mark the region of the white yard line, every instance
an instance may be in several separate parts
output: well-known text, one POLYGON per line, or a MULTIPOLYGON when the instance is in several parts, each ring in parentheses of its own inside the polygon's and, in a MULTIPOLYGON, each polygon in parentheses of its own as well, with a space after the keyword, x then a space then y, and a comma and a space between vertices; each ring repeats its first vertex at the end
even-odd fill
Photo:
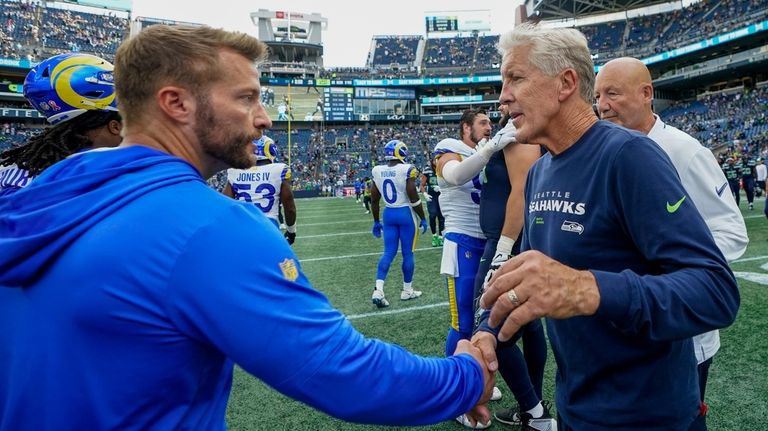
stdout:
POLYGON ((365 214, 364 211, 364 207, 360 206, 361 207, 353 208, 329 209, 318 208, 314 209, 298 209, 297 211, 300 215, 308 212, 313 213, 334 213, 332 214, 341 213, 347 213, 345 212, 354 213, 361 213, 365 214))
MULTIPOLYGON (((337 256, 332 256, 315 258, 301 259, 300 262, 302 263, 320 261, 330 260, 351 258, 382 255, 384 252, 376 252, 372 253, 364 253, 347 255, 337 256)), ((430 247, 428 248, 418 248, 414 250, 415 252, 426 251, 432 251, 443 250, 439 247, 430 247)))
POLYGON ((347 320, 352 320, 388 315, 398 314, 421 310, 434 308, 447 306, 450 304, 447 302, 440 302, 442 303, 437 303, 413 307, 404 308, 400 309, 395 309, 352 315, 347 316, 347 320))
MULTIPOLYGON (((346 215, 344 214, 334 214, 314 215, 310 215, 306 216, 299 212, 298 211, 297 220, 314 219, 320 219, 324 218, 326 219, 333 218, 334 216, 338 217, 346 215)), ((365 214, 364 210, 357 213, 367 218, 371 216, 366 214, 365 214)), ((348 216, 354 216, 356 212, 350 212, 348 216)), ((368 221, 372 222, 372 218, 368 221)))
POLYGON ((351 220, 341 221, 329 222, 315 223, 311 223, 307 224, 301 223, 300 218, 298 222, 299 223, 299 227, 314 226, 322 226, 332 224, 338 224, 361 223, 373 223, 372 219, 358 220, 351 220))
POLYGON ((310 235, 306 236, 300 235, 298 237, 299 239, 316 238, 351 235, 368 234, 372 235, 371 231, 357 231, 355 232, 347 232, 327 234, 310 235))

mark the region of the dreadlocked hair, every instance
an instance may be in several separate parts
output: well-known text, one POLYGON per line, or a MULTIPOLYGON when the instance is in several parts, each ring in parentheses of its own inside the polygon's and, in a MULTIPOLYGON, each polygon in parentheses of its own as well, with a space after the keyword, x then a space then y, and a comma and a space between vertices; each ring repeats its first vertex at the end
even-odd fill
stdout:
POLYGON ((86 132, 106 125, 113 120, 122 120, 116 111, 88 111, 69 120, 46 129, 41 133, 29 139, 25 144, 6 150, 0 154, 0 166, 15 164, 20 168, 28 171, 30 176, 37 176, 44 170, 59 161, 79 151, 94 146, 93 142, 85 136, 86 132))

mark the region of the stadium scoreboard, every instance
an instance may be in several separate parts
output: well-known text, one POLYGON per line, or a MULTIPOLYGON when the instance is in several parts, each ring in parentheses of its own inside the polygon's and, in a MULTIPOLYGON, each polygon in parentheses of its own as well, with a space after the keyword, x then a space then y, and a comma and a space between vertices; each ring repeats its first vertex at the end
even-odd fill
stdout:
POLYGON ((323 97, 324 113, 324 117, 325 121, 355 121, 353 97, 354 95, 354 89, 350 87, 327 87, 323 89, 324 93, 323 97))
POLYGON ((491 18, 489 10, 463 10, 459 11, 451 11, 429 12, 425 16, 426 33, 463 33, 476 31, 479 32, 486 32, 491 30, 491 18))
POLYGON ((458 31, 458 17, 454 16, 425 16, 426 25, 426 29, 427 33, 438 32, 454 32, 458 31))

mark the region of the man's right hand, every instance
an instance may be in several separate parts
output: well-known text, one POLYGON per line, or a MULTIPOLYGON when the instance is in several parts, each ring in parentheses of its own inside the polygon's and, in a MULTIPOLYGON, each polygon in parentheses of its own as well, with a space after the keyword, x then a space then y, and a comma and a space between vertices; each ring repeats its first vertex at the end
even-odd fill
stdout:
POLYGON ((595 314, 600 304, 600 293, 594 276, 590 271, 573 269, 535 250, 528 250, 510 259, 496 271, 480 299, 479 307, 491 310, 487 324, 494 328, 503 323, 498 335, 499 341, 506 341, 525 324, 541 317, 560 319, 595 314))

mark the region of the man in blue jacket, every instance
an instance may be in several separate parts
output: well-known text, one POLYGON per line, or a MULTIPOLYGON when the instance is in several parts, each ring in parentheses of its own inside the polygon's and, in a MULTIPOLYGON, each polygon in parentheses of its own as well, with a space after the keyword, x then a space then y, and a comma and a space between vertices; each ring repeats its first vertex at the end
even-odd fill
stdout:
MULTIPOLYGON (((459 345, 455 356, 443 359, 418 357, 396 346, 363 337, 304 277, 294 254, 280 232, 255 206, 234 201, 207 187, 204 179, 223 168, 247 168, 255 163, 253 138, 271 124, 261 103, 257 62, 264 58, 267 46, 248 35, 203 27, 172 27, 157 25, 131 38, 120 47, 115 58, 115 83, 124 121, 123 143, 119 148, 79 153, 45 170, 30 186, 0 200, 0 430, 112 430, 225 430, 225 412, 235 363, 280 392, 337 417, 354 422, 407 425, 435 423, 458 416, 488 399, 494 382, 478 350, 466 342, 459 345), (227 249, 226 257, 215 251, 227 249)), ((478 406, 475 417, 488 420, 488 411, 478 406)))
POLYGON ((594 99, 594 68, 585 37, 574 29, 545 29, 523 24, 501 38, 503 88, 499 101, 507 106, 519 142, 541 144, 549 151, 531 167, 526 184, 524 227, 520 255, 510 259, 495 273, 480 303, 485 309, 493 306, 487 321, 474 340, 493 361, 494 336, 487 332, 501 325, 498 338, 505 341, 526 322, 544 316, 557 365, 556 402, 560 430, 687 430, 699 413, 698 379, 691 337, 733 323, 740 300, 735 279, 666 154, 646 136, 596 118, 591 106, 594 99))

